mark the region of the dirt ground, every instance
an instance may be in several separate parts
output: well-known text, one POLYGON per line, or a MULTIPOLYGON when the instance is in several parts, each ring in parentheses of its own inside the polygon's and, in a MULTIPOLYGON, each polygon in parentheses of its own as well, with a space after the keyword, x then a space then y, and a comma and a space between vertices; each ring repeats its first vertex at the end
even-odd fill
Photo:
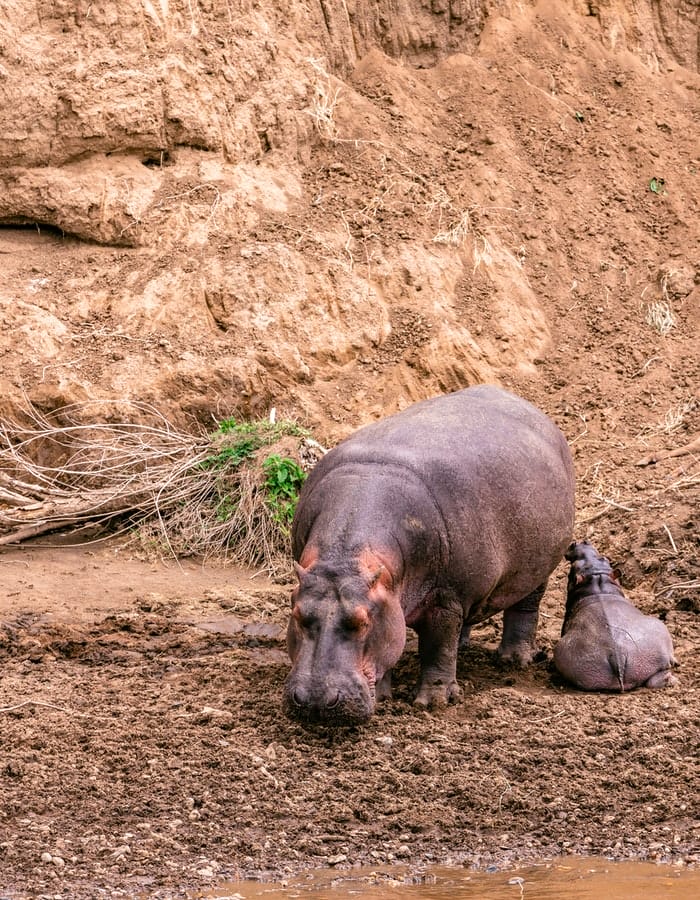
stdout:
POLYGON ((457 670, 465 700, 441 713, 417 712, 410 703, 417 673, 415 644, 411 641, 397 672, 395 695, 366 726, 337 732, 306 730, 282 717, 279 696, 288 665, 283 642, 289 588, 240 571, 183 561, 180 566, 136 559, 130 553, 111 547, 15 550, 4 555, 5 590, 0 637, 2 742, 0 761, 3 795, 0 823, 4 896, 21 897, 196 896, 196 888, 239 877, 270 874, 280 878, 310 867, 407 864, 415 871, 427 863, 488 867, 565 854, 594 854, 696 866, 699 860, 697 808, 700 644, 696 611, 663 600, 639 604, 665 616, 680 662, 680 685, 669 690, 612 695, 587 695, 567 688, 550 668, 551 651, 561 625, 564 566, 548 592, 541 622, 542 658, 525 672, 500 668, 495 658, 499 624, 493 620, 475 629, 472 647, 464 652, 457 670))
POLYGON ((700 435, 700 248, 698 7, 688 0, 401 3, 193 2, 56 3, 43 15, 27 0, 0 9, 0 161, 0 413, 5 423, 27 402, 59 420, 63 406, 90 400, 90 416, 112 415, 115 398, 151 403, 182 428, 207 431, 224 416, 290 416, 309 427, 324 445, 419 398, 491 381, 527 397, 554 418, 572 444, 578 481, 576 539, 588 538, 622 570, 625 591, 641 610, 662 617, 673 636, 680 682, 670 690, 613 695, 576 693, 550 667, 564 609, 565 565, 550 580, 539 628, 542 656, 525 672, 500 667, 495 658, 500 620, 478 626, 457 670, 465 699, 440 713, 419 712, 410 705, 417 671, 413 637, 395 675, 395 695, 365 727, 334 732, 304 729, 281 715, 281 687, 289 666, 283 640, 290 586, 218 562, 165 562, 119 542, 75 547, 56 537, 0 552, 0 892, 4 898, 194 897, 207 886, 245 875, 282 877, 311 867, 434 863, 484 867, 573 853, 694 866, 700 861, 698 742, 700 738, 700 452, 638 464, 700 435))

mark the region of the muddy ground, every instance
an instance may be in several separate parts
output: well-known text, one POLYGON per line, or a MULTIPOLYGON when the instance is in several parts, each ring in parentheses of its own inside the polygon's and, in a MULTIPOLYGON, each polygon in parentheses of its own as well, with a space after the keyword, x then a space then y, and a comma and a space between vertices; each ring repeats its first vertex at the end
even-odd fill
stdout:
MULTIPOLYGON (((693 0, 488 0, 354 2, 210 0, 13 2, 0 9, 0 420, 12 422, 26 404, 60 422, 66 405, 86 403, 83 418, 115 421, 115 402, 148 403, 188 433, 210 432, 226 416, 294 418, 327 447, 357 427, 423 398, 484 382, 496 382, 536 403, 560 425, 572 448, 577 474, 576 539, 588 538, 620 568, 629 599, 666 622, 675 643, 680 683, 668 691, 588 696, 565 687, 549 664, 564 608, 564 564, 549 585, 539 629, 542 657, 525 672, 501 668, 494 658, 501 621, 482 624, 458 664, 464 700, 435 715, 411 707, 417 660, 412 638, 395 679, 395 696, 365 727, 333 733, 307 730, 282 718, 279 695, 288 667, 283 637, 290 586, 218 562, 163 562, 138 545, 30 546, 0 551, 0 897, 178 897, 242 875, 282 876, 316 866, 454 863, 485 868, 564 854, 594 854, 696 867, 700 858, 699 816, 700 666, 700 453, 639 465, 641 459, 688 444, 700 434, 700 213, 698 6, 693 0)), ((2 495, 0 541, 8 537, 11 500, 2 495)))
POLYGON ((3 896, 20 897, 191 896, 204 886, 242 876, 285 876, 310 867, 404 864, 416 869, 427 863, 499 866, 561 854, 597 854, 695 866, 700 860, 697 812, 700 643, 696 612, 684 605, 642 599, 640 606, 662 614, 673 636, 680 665, 677 688, 612 695, 578 693, 563 684, 550 665, 551 651, 561 624, 564 566, 550 584, 541 620, 542 657, 525 672, 503 668, 494 657, 500 623, 494 620, 475 628, 473 644, 460 658, 458 677, 465 690, 464 701, 441 712, 416 711, 410 703, 417 672, 415 643, 411 640, 397 671, 395 695, 366 726, 339 731, 307 730, 280 714, 280 691, 288 666, 283 639, 289 588, 239 570, 184 561, 179 565, 135 558, 132 550, 100 545, 90 548, 13 550, 2 556, 5 594, 0 635, 2 741, 0 759, 3 800, 0 815, 3 896))

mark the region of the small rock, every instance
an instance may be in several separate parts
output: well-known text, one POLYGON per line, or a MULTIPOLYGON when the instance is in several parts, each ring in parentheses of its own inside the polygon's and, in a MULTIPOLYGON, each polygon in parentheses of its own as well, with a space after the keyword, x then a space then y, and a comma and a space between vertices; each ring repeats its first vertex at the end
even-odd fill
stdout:
POLYGON ((53 858, 51 854, 47 852, 43 852, 41 855, 41 862, 44 863, 51 863, 53 858))
POLYGON ((332 866, 334 866, 346 861, 347 861, 347 856, 341 853, 336 855, 330 856, 327 859, 327 863, 332 866))

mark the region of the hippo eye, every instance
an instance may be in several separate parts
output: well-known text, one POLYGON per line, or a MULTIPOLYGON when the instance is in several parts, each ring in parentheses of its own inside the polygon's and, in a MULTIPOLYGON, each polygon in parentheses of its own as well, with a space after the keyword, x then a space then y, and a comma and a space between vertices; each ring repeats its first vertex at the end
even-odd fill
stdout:
POLYGON ((297 605, 293 610, 292 615, 300 628, 305 631, 311 631, 318 621, 316 616, 305 612, 297 605))
POLYGON ((363 631, 369 626, 370 618, 368 610, 363 607, 359 607, 350 614, 345 616, 342 621, 343 630, 348 633, 358 633, 363 631))

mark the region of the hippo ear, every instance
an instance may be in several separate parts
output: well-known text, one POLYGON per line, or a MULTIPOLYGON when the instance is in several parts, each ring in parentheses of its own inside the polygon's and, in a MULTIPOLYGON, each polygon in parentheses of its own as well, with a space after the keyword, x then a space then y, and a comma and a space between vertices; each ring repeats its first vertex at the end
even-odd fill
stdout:
POLYGON ((369 584, 368 586, 370 590, 376 585, 382 575, 386 570, 385 565, 380 565, 378 569, 371 575, 369 579, 369 584))
POLYGON ((300 583, 309 570, 300 565, 298 562, 294 561, 293 564, 294 570, 300 583))
POLYGON ((622 575, 622 571, 618 568, 614 568, 611 572, 611 576, 613 580, 619 583, 620 583, 622 575))
POLYGON ((579 572, 579 573, 576 574, 576 584, 578 585, 582 583, 586 580, 585 575, 584 575, 579 572))

